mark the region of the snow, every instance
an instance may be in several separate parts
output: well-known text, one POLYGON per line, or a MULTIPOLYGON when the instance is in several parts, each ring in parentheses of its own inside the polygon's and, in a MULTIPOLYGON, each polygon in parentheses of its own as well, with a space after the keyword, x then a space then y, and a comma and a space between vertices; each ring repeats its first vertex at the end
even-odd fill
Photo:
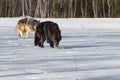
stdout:
POLYGON ((120 19, 118 18, 70 18, 64 19, 56 18, 45 19, 36 18, 42 22, 43 21, 52 21, 57 22, 62 32, 62 39, 60 43, 60 48, 50 48, 48 44, 46 43, 44 44, 46 48, 35 47, 34 44, 34 35, 30 34, 29 38, 18 39, 17 33, 15 31, 15 27, 17 23, 18 20, 22 18, 22 17, 18 18, 0 18, 0 80, 120 80, 120 19))

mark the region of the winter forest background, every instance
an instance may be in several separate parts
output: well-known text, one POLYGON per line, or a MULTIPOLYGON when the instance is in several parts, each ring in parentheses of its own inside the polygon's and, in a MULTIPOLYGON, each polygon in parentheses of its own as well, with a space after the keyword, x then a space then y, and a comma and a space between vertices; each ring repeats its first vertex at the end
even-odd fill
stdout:
POLYGON ((44 18, 99 18, 106 18, 108 17, 113 18, 120 17, 120 0, 0 0, 0 17, 15 17, 28 15, 28 16, 44 18))

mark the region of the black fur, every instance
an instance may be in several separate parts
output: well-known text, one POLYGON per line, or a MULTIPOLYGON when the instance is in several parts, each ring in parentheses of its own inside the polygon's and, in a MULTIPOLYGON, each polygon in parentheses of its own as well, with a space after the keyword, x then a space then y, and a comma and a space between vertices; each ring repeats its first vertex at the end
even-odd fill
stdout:
POLYGON ((50 47, 54 48, 56 46, 57 48, 61 39, 61 32, 58 25, 56 25, 58 24, 50 21, 45 21, 47 22, 43 22, 39 23, 36 29, 35 37, 34 41, 34 45, 36 46, 39 45, 41 47, 45 47, 43 45, 45 41, 46 40, 48 41, 46 42, 50 44, 50 47))

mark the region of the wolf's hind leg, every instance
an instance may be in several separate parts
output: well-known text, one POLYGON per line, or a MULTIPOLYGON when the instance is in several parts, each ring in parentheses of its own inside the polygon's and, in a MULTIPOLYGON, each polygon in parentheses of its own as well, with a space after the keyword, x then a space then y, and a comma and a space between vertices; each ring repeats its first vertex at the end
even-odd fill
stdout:
POLYGON ((20 31, 18 35, 20 39, 21 38, 23 37, 23 33, 20 31))

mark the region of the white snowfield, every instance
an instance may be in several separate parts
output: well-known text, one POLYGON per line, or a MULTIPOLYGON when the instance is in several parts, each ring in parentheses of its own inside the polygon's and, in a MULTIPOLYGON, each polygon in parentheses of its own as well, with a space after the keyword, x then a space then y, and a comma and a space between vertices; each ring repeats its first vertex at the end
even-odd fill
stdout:
POLYGON ((87 18, 80 18, 56 19, 55 18, 51 19, 44 19, 36 18, 42 22, 43 21, 53 21, 57 23, 58 23, 62 33, 62 40, 61 40, 59 48, 50 48, 48 44, 46 43, 44 44, 45 48, 35 47, 34 44, 34 36, 31 32, 29 38, 18 39, 17 32, 16 34, 15 29, 18 19, 19 21, 22 17, 18 18, 0 18, 0 80, 120 80, 120 19, 118 18, 87 18))

